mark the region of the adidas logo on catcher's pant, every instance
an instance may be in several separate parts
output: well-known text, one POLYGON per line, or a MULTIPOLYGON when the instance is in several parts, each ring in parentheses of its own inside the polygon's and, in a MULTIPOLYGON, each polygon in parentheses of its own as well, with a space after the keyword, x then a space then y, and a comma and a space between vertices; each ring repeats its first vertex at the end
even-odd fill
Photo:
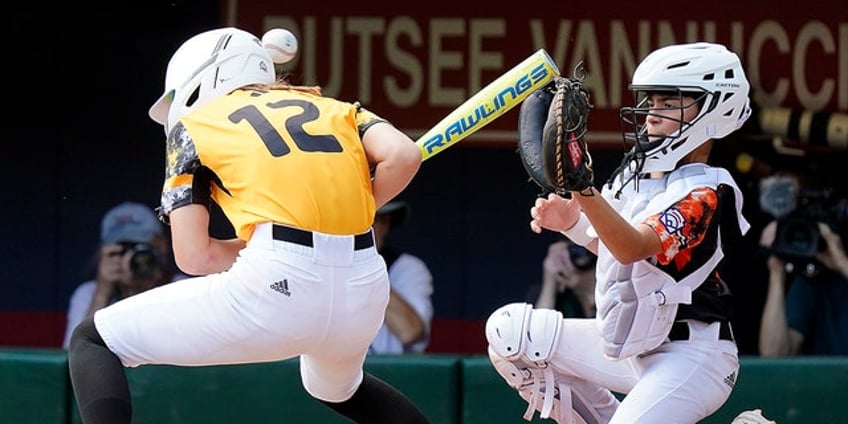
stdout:
POLYGON ((270 285, 270 288, 274 290, 287 296, 291 296, 291 292, 289 291, 287 279, 286 281, 285 279, 281 281, 278 281, 270 285))
POLYGON ((723 379, 724 383, 728 385, 728 386, 732 388, 735 386, 736 378, 736 372, 734 371, 723 379))

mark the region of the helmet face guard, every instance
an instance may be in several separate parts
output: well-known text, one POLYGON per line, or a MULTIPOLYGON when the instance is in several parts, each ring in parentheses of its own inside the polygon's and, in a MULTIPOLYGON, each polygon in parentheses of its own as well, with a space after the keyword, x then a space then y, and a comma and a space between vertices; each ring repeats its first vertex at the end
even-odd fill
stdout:
POLYGON ((653 152, 678 148, 686 142, 689 129, 703 117, 705 112, 703 106, 706 102, 709 94, 698 88, 679 88, 671 90, 661 87, 652 87, 638 89, 634 93, 637 99, 636 106, 632 107, 623 107, 620 111, 623 140, 633 159, 643 164, 647 156, 653 152), (655 133, 649 133, 647 122, 650 117, 676 122, 677 130, 669 134, 655 133), (669 98, 677 98, 679 106, 673 107, 650 105, 650 96, 656 93, 664 93, 669 98), (692 120, 685 119, 685 111, 692 107, 698 107, 698 113, 692 120))
POLYGON ((621 108, 622 134, 626 146, 630 149, 626 158, 630 169, 637 175, 657 171, 670 171, 676 168, 679 161, 708 140, 723 138, 740 127, 750 115, 748 95, 749 85, 737 56, 721 45, 710 43, 691 43, 663 47, 648 55, 637 67, 630 88, 637 97, 637 106, 621 108), (665 120, 676 120, 680 127, 671 134, 648 134, 646 123, 650 116, 661 117, 665 120), (656 109, 648 107, 648 95, 660 92, 680 99, 680 107, 669 109, 656 109), (688 121, 683 119, 684 109, 695 106, 693 101, 686 98, 694 99, 700 109, 696 117, 688 121))

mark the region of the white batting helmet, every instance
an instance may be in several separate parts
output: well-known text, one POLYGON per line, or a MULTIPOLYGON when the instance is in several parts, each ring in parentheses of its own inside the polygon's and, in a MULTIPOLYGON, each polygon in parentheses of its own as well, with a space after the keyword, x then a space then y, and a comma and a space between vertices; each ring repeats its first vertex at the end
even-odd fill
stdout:
POLYGON ((245 31, 230 26, 197 34, 182 44, 172 56, 167 67, 164 93, 149 110, 149 115, 154 121, 163 125, 167 135, 174 123, 190 112, 211 100, 246 85, 273 83, 276 77, 273 62, 268 51, 264 48, 259 38, 245 31))
POLYGON ((641 100, 636 107, 621 108, 621 118, 625 124, 623 133, 625 140, 634 144, 628 155, 635 174, 673 170, 682 158, 709 139, 723 138, 742 126, 751 114, 748 94, 749 85, 738 56, 721 44, 699 42, 665 46, 649 54, 636 68, 630 88, 641 100), (694 119, 688 122, 681 122, 680 130, 670 135, 646 134, 645 120, 651 113, 651 109, 645 106, 647 94, 655 92, 671 92, 681 96, 694 97, 700 105, 700 111, 694 119))

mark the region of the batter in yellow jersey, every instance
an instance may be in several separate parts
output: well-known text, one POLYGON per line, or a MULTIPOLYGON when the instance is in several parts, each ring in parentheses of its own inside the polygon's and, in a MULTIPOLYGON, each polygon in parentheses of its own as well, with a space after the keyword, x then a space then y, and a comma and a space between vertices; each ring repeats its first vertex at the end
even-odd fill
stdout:
POLYGON ((199 33, 182 44, 168 63, 164 92, 149 111, 150 117, 165 128, 167 157, 159 218, 170 225, 173 257, 178 267, 191 277, 129 297, 101 309, 75 327, 67 354, 75 398, 84 424, 130 424, 133 418, 157 422, 169 421, 156 410, 134 411, 124 368, 147 365, 208 366, 299 360, 301 383, 308 394, 353 422, 375 424, 428 424, 428 418, 402 393, 362 369, 369 347, 383 323, 390 293, 386 262, 377 251, 372 227, 377 209, 396 197, 411 181, 421 165, 421 150, 410 138, 388 122, 357 104, 323 96, 317 87, 294 86, 277 78, 271 55, 258 37, 237 28, 227 27, 199 33), (211 203, 218 205, 237 233, 234 239, 220 239, 209 234, 211 203))

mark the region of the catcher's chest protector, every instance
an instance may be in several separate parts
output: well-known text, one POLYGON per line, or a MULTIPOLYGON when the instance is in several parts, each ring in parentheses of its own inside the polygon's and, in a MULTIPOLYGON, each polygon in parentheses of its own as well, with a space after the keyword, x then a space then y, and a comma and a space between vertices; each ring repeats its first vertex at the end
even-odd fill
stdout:
MULTIPOLYGON (((603 339, 605 355, 613 359, 622 359, 654 349, 664 342, 674 321, 679 303, 691 304, 691 292, 704 282, 723 257, 720 238, 711 258, 690 274, 678 281, 645 259, 626 266, 617 262, 603 244, 599 242, 597 269, 596 300, 598 308, 597 317, 600 332, 603 339)), ((637 193, 630 184, 623 188, 621 196, 618 200, 610 199, 619 187, 605 188, 604 195, 626 220, 635 226, 649 216, 661 212, 683 198, 694 189, 708 187, 715 189, 721 184, 732 186, 735 190, 736 208, 740 229, 744 234, 750 226, 741 213, 742 203, 741 191, 726 170, 699 164, 693 164, 679 168, 661 179, 640 181, 640 189, 637 193)))

